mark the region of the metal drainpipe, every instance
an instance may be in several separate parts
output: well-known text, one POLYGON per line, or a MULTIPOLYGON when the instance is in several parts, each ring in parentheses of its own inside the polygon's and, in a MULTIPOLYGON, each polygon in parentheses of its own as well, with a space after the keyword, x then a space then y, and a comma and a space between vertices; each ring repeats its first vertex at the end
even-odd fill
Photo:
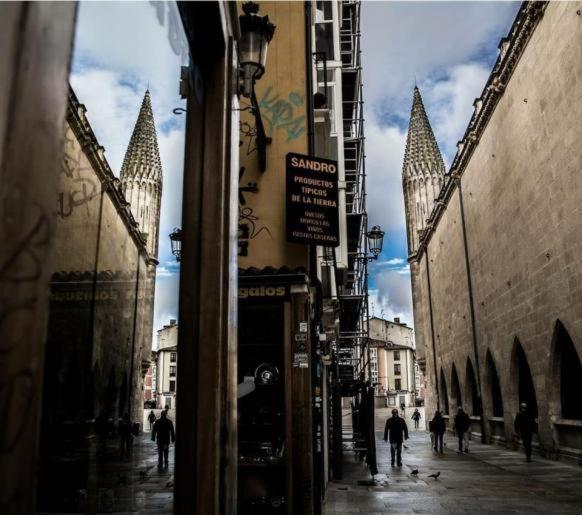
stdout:
POLYGON ((440 404, 440 397, 438 379, 436 347, 435 340, 434 326, 433 313, 432 298, 429 263, 428 247, 425 247, 425 257, 427 278, 429 305, 429 309, 431 332, 432 347, 433 353, 433 358, 435 381, 435 387, 437 398, 437 409, 440 413, 441 409, 440 404))
POLYGON ((482 399, 481 378, 476 328, 472 282, 470 266, 467 239, 462 190, 461 178, 456 176, 455 183, 457 186, 459 197, 461 220, 464 248, 464 253, 467 277, 467 283, 472 331, 472 339, 477 379, 476 384, 478 400, 481 410, 480 418, 481 428, 481 440, 484 444, 486 440, 484 415, 482 399))

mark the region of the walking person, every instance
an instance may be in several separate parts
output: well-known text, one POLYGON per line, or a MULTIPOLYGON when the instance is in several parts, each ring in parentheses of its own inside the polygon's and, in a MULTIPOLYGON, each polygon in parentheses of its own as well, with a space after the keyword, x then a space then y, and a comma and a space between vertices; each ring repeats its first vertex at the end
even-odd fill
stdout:
POLYGON ((160 417, 154 424, 151 439, 157 442, 158 458, 158 468, 168 468, 168 459, 170 442, 175 443, 175 434, 173 422, 167 418, 167 411, 163 410, 160 417))
POLYGON ((460 405, 459 405, 457 414, 454 419, 454 431, 458 438, 458 444, 459 446, 458 451, 468 453, 469 451, 469 438, 470 418, 466 413, 460 405))
POLYGON ((402 450, 403 440, 408 438, 408 429, 405 420, 399 416, 397 409, 392 409, 392 417, 388 418, 386 422, 384 434, 384 440, 386 443, 389 439, 390 444, 391 458, 391 465, 395 466, 395 455, 398 467, 402 466, 401 454, 402 450))
POLYGON ((435 452, 439 452, 443 455, 443 446, 444 434, 446 430, 446 422, 444 418, 439 411, 435 411, 434 417, 429 423, 429 427, 431 431, 431 442, 433 446, 435 452))
POLYGON ((156 417, 153 411, 154 410, 151 410, 149 415, 148 416, 148 420, 150 427, 150 433, 153 429, 153 426, 156 421, 156 417))
POLYGON ((416 408, 411 418, 414 422, 414 427, 415 429, 419 429, 419 422, 421 418, 421 415, 418 409, 419 408, 416 408))
POLYGON ((533 433, 537 432, 537 424, 535 418, 530 412, 526 403, 522 403, 520 406, 520 410, 515 418, 514 425, 515 433, 521 437, 526 456, 526 461, 531 463, 532 445, 532 439, 533 433))
POLYGON ((125 413, 122 418, 119 424, 118 432, 120 439, 120 459, 129 459, 131 455, 132 449, 133 438, 132 431, 132 425, 129 414, 125 413))

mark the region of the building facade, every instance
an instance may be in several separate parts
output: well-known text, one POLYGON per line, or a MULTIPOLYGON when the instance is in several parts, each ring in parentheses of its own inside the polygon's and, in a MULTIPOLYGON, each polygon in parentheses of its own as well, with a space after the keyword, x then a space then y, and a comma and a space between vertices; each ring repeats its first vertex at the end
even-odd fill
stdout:
POLYGON ((396 318, 392 321, 374 317, 369 319, 370 331, 370 338, 373 346, 372 361, 372 371, 376 370, 376 403, 378 407, 412 407, 416 405, 417 391, 417 386, 415 370, 415 349, 413 329, 396 318))
POLYGON ((178 325, 173 318, 170 322, 157 332, 156 380, 156 386, 155 397, 157 401, 157 407, 165 409, 175 409, 176 405, 177 377, 177 357, 178 325))
MULTIPOLYGON (((582 27, 573 3, 525 2, 521 7, 507 37, 501 40, 497 61, 480 97, 475 101, 473 114, 417 247, 409 245, 416 335, 421 363, 427 374, 428 410, 439 408, 450 416, 462 404, 472 417, 474 433, 491 442, 513 445, 513 421, 520 403, 525 402, 538 420, 539 430, 534 444, 543 455, 579 460, 582 455, 582 378, 582 299, 581 260, 579 251, 582 214, 580 207, 582 152, 575 135, 579 130, 582 104, 572 101, 571 93, 582 89, 582 27)), ((414 215, 407 203, 409 225, 414 215)))

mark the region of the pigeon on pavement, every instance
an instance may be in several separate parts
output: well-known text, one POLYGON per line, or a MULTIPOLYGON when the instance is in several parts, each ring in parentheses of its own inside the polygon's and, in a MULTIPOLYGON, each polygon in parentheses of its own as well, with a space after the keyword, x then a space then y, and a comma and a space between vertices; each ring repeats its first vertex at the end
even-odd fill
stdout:
POLYGON ((436 480, 437 480, 441 473, 439 472, 441 471, 437 472, 436 474, 432 474, 427 477, 431 477, 435 479, 436 480))

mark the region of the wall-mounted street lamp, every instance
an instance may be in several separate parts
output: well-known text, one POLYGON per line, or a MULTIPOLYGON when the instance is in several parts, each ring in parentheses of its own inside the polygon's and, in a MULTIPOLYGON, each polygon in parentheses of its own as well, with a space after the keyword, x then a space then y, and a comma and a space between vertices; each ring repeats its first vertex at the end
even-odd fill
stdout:
POLYGON ((251 109, 256 121, 256 138, 260 169, 263 173, 266 169, 266 145, 271 141, 266 135, 255 91, 255 82, 264 76, 268 46, 273 37, 276 27, 269 21, 268 16, 258 16, 259 5, 251 1, 242 5, 244 14, 239 17, 241 32, 241 38, 239 42, 239 64, 241 83, 240 93, 251 100, 251 109))
POLYGON ((372 255, 362 254, 356 256, 356 259, 363 261, 371 261, 376 260, 382 251, 384 234, 386 234, 381 229, 381 227, 376 225, 372 227, 372 229, 366 233, 368 243, 368 247, 372 255))
POLYGON ((181 261, 181 256, 182 234, 182 230, 179 228, 175 228, 169 236, 171 243, 171 249, 172 253, 176 258, 177 262, 181 261))

